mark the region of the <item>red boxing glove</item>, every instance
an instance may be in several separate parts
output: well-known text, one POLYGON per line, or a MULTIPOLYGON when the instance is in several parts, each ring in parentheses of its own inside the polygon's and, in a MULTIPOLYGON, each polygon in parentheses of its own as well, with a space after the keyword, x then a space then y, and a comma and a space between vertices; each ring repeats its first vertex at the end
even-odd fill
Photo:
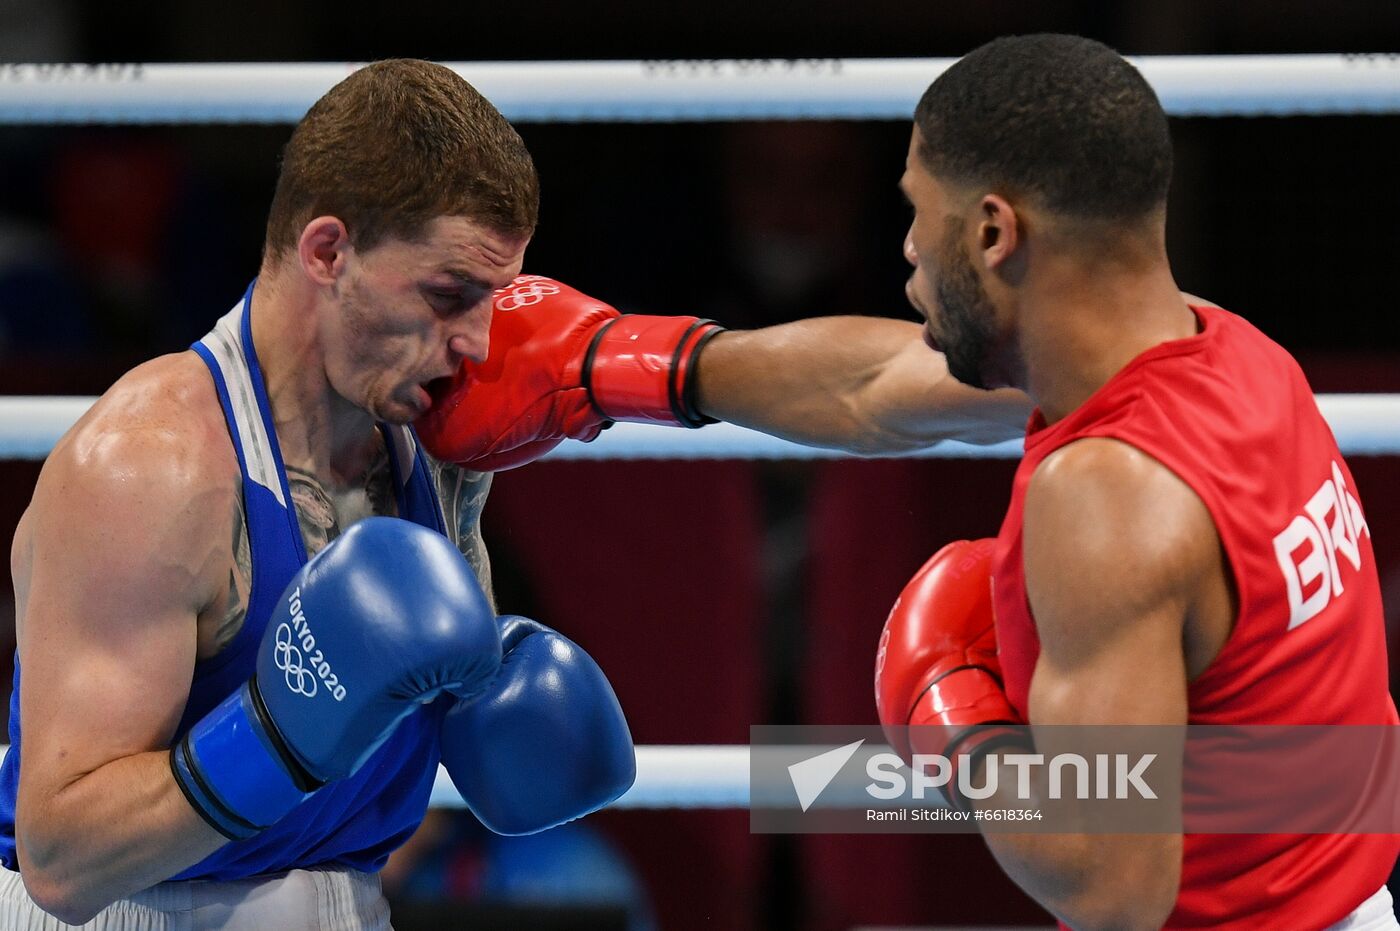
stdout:
POLYGON ((994 539, 951 542, 930 558, 904 589, 890 612, 880 639, 875 665, 875 694, 879 717, 892 747, 907 760, 913 752, 936 754, 953 759, 955 754, 976 754, 1007 743, 1025 744, 1024 733, 988 726, 1022 723, 1002 688, 991 597, 990 568, 994 539))
POLYGON ((649 422, 696 428, 712 421, 695 409, 694 362, 704 345, 723 328, 695 317, 626 315, 555 280, 524 274, 495 294, 488 357, 483 363, 465 361, 449 385, 435 392, 433 407, 415 424, 425 447, 435 457, 479 471, 510 469, 537 459, 567 438, 591 441, 612 421, 649 422))

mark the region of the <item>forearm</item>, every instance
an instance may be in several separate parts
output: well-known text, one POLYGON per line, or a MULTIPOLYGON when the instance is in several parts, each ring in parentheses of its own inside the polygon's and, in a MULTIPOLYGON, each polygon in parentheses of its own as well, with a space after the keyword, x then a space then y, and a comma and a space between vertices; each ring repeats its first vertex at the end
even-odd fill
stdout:
POLYGON ((1156 929, 1162 926, 1170 911, 1155 903, 1152 887, 1162 882, 1162 874, 1142 875, 1126 868, 1115 852, 1142 842, 1155 843, 1162 839, 1155 835, 1019 834, 985 832, 984 836, 992 853, 1009 877, 1047 910, 1078 931, 1101 929, 1156 929))
POLYGON ((110 902, 165 880, 208 856, 228 842, 191 808, 172 776, 168 751, 160 750, 114 760, 42 799, 29 792, 21 796, 17 824, 18 857, 27 888, 39 904, 70 923, 80 923, 110 902))
POLYGON ((759 330, 726 332, 711 341, 697 363, 699 408, 704 414, 808 445, 843 449, 868 454, 888 454, 923 448, 949 438, 984 444, 1013 438, 1021 434, 1030 407, 1020 392, 985 392, 963 386, 951 378, 942 355, 925 346, 917 324, 880 318, 846 316, 813 318, 759 330))
MULTIPOLYGON (((1040 779, 1032 775, 1029 800, 1013 785, 1018 774, 1015 767, 999 766, 998 791, 989 798, 970 803, 983 813, 979 821, 989 848, 1009 877, 1033 898, 1067 924, 1081 931, 1096 929, 1156 929, 1164 923, 1174 905, 1178 891, 1182 847, 1180 834, 1034 833, 1017 829, 1036 824, 1085 823, 1073 813, 1074 799, 1050 800, 1040 779), (1044 822, 1006 822, 995 820, 997 810, 1030 808, 1044 813, 1044 822)), ((986 767, 980 764, 973 785, 986 785, 986 767)), ((1088 819, 1101 824, 1101 817, 1088 819)))
POLYGON ((857 403, 861 389, 878 376, 882 365, 918 334, 913 324, 872 318, 824 317, 750 331, 729 331, 714 338, 699 359, 697 370, 699 406, 703 414, 809 445, 850 448, 877 440, 879 429, 857 403))

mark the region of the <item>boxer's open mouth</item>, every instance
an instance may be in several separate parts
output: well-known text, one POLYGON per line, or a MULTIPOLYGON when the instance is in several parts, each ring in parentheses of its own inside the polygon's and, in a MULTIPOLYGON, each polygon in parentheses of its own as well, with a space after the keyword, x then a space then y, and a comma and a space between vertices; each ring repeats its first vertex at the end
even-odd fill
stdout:
POLYGON ((438 403, 446 394, 451 388, 453 381, 453 376, 444 376, 421 383, 421 387, 426 391, 433 404, 438 403))

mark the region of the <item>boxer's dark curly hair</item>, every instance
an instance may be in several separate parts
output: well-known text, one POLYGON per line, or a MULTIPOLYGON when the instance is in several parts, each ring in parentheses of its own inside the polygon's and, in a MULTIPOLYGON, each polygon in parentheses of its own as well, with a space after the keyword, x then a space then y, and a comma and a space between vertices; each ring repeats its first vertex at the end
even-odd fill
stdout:
POLYGON ((933 176, 956 184, 980 186, 1006 195, 1034 197, 1047 209, 1067 216, 1104 220, 1138 218, 1164 206, 1173 165, 1167 118, 1156 96, 1139 71, 1106 45, 1076 36, 1045 34, 999 38, 978 48, 955 63, 931 84, 917 106, 915 120, 921 139, 920 156, 933 176))
POLYGON ((273 261, 294 248, 307 221, 328 214, 343 220, 355 249, 369 249, 387 236, 415 240, 429 221, 442 215, 463 216, 504 235, 530 234, 538 221, 539 183, 533 161, 518 133, 486 99, 451 69, 425 61, 397 59, 377 62, 355 71, 320 98, 299 122, 285 148, 267 227, 263 259, 273 261))

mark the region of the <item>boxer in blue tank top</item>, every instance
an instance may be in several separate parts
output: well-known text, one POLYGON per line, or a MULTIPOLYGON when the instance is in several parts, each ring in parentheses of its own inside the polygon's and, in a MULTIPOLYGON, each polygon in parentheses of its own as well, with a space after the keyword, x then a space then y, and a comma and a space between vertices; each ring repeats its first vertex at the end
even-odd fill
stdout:
POLYGON ((258 282, 191 352, 162 357, 130 371, 54 446, 14 540, 18 644, 9 752, 0 778, 0 924, 38 929, 57 919, 99 927, 385 928, 388 916, 372 874, 421 821, 439 760, 485 825, 509 834, 536 831, 600 808, 628 787, 635 769, 625 721, 603 674, 579 648, 535 620, 493 616, 477 519, 490 477, 429 460, 409 426, 464 360, 485 358, 493 291, 514 279, 535 222, 538 192, 532 164, 518 137, 491 106, 450 70, 423 62, 391 61, 368 66, 330 90, 299 124, 285 153, 258 282))

